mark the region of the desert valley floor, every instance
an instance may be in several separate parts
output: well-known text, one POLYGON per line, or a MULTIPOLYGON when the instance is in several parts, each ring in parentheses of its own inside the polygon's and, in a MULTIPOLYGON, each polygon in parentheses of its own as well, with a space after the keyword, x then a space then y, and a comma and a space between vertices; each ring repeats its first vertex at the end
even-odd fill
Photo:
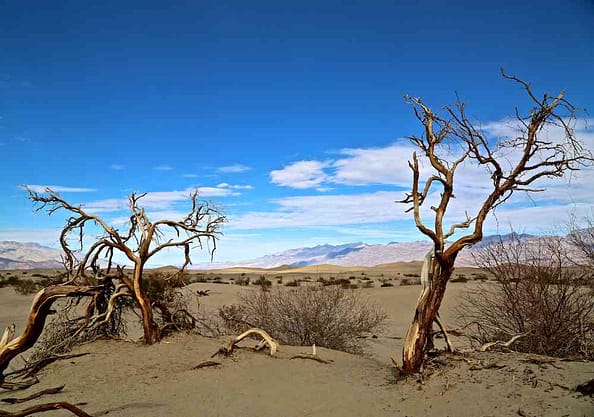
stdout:
MULTIPOLYGON (((419 285, 401 286, 396 283, 394 287, 362 289, 364 295, 379 304, 389 314, 386 328, 374 338, 364 339, 368 346, 362 356, 320 348, 316 355, 330 363, 291 358, 297 354, 311 352, 311 347, 282 346, 274 358, 263 351, 240 350, 231 357, 214 359, 221 365, 196 369, 191 369, 210 358, 231 337, 210 338, 189 334, 177 334, 156 345, 147 347, 133 341, 138 335, 130 334, 130 340, 95 342, 77 347, 74 352, 88 352, 85 356, 51 364, 39 374, 40 382, 25 392, 1 392, 0 398, 20 397, 39 390, 65 384, 64 392, 22 404, 12 405, 1 403, 0 409, 13 412, 34 404, 52 401, 68 401, 78 405, 93 416, 252 416, 256 417, 333 416, 594 416, 594 398, 581 395, 572 390, 579 384, 594 378, 594 362, 568 361, 518 353, 472 352, 441 356, 426 368, 423 377, 399 378, 389 358, 400 360, 400 348, 420 290, 419 285)), ((225 285, 211 281, 191 284, 185 291, 210 290, 210 295, 200 299, 203 308, 215 312, 219 306, 236 302, 239 292, 260 290, 254 286, 225 285)), ((0 323, 3 327, 15 321, 18 333, 25 323, 32 295, 18 295, 9 287, 0 289, 0 323)), ((450 283, 441 311, 443 320, 451 327, 455 324, 455 307, 463 291, 477 284, 470 281, 466 283, 450 283)), ((365 273, 374 280, 380 276, 390 276, 390 272, 367 269, 365 273)), ((315 273, 362 274, 354 270, 327 271, 318 269, 315 273)), ((222 281, 246 272, 237 270, 220 275, 222 281)), ((464 338, 454 338, 456 346, 463 349, 470 346, 464 338)), ((48 416, 67 416, 66 410, 43 413, 48 416)), ((284 272, 269 272, 271 281, 284 272)), ((256 276, 262 271, 247 272, 256 276)), ((312 271, 296 271, 304 275, 312 271)))

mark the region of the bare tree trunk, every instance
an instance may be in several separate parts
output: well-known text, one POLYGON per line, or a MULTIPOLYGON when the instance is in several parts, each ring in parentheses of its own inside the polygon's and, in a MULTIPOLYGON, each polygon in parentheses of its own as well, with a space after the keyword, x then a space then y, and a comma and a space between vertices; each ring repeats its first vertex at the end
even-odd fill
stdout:
POLYGON ((133 291, 136 300, 139 304, 141 312, 143 325, 144 339, 145 344, 151 345, 160 341, 160 332, 158 327, 154 320, 152 307, 151 303, 144 290, 142 281, 143 267, 143 263, 139 262, 135 265, 133 281, 133 291))
POLYGON ((441 267, 436 261, 433 266, 433 278, 431 285, 425 286, 418 301, 413 321, 410 326, 406 336, 403 351, 403 365, 402 370, 406 373, 411 373, 418 372, 421 368, 423 364, 428 345, 432 344, 432 326, 438 315, 439 309, 445 293, 447 283, 453 272, 453 263, 441 267))

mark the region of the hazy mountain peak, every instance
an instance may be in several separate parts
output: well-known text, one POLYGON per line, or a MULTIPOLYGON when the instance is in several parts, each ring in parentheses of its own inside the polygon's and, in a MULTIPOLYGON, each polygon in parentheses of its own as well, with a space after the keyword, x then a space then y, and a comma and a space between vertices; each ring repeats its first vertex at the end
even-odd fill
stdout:
POLYGON ((32 242, 0 241, 0 269, 22 269, 45 268, 61 268, 62 264, 60 260, 61 251, 57 249, 52 248, 32 242))

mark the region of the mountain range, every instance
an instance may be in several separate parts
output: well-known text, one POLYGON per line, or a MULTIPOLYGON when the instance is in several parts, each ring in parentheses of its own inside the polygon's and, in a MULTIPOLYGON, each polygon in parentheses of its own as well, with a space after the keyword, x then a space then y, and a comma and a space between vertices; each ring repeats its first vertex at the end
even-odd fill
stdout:
MULTIPOLYGON (((294 267, 324 264, 330 264, 340 266, 374 266, 387 263, 414 261, 422 260, 432 246, 431 241, 417 241, 413 242, 391 242, 387 244, 368 244, 360 242, 337 245, 329 244, 292 249, 254 259, 234 262, 222 262, 204 263, 193 265, 195 269, 215 269, 234 267, 269 268, 276 268, 280 266, 289 266, 294 267)), ((50 269, 62 267, 59 250, 33 243, 24 243, 9 241, 0 241, 0 269, 24 269, 45 268, 50 269)), ((473 248, 466 248, 460 254, 456 262, 457 266, 475 266, 473 252, 479 247, 499 241, 502 237, 498 236, 486 236, 482 243, 473 248)), ((516 235, 527 243, 538 239, 538 237, 526 234, 516 235)))
POLYGON ((61 251, 35 243, 25 243, 10 241, 0 241, 0 269, 51 269, 62 268, 63 266, 60 260, 61 251))

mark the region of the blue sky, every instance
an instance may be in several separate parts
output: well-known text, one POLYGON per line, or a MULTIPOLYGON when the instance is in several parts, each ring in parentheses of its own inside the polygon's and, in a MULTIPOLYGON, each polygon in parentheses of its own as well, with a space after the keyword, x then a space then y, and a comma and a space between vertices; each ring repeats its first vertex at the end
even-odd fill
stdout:
MULTIPOLYGON (((456 91, 467 104, 469 113, 494 135, 508 132, 505 118, 528 103, 520 88, 499 76, 499 68, 531 81, 537 92, 565 90, 574 104, 591 110, 594 106, 594 6, 591 1, 459 2, 435 1, 418 2, 345 0, 341 1, 121 2, 62 1, 53 3, 5 1, 0 9, 0 240, 34 241, 55 246, 65 216, 36 213, 18 185, 51 186, 71 202, 80 203, 115 223, 125 215, 125 196, 132 191, 150 192, 146 204, 153 216, 174 216, 185 211, 187 195, 197 186, 202 196, 223 207, 229 219, 215 261, 247 259, 293 247, 359 241, 378 243, 421 239, 404 207, 394 203, 411 184, 406 162, 412 150, 405 137, 422 131, 403 95, 419 96, 436 109, 455 100, 456 91)), ((565 223, 571 210, 583 215, 590 210, 594 189, 588 182, 589 171, 570 179, 545 184, 550 190, 531 199, 522 194, 498 211, 499 224, 530 232, 543 232, 565 223)), ((591 115, 577 125, 577 133, 588 145, 594 144, 591 115)), ((477 201, 470 195, 458 196, 459 208, 450 212, 452 222, 477 201)), ((470 173, 460 182, 470 190, 475 179, 470 173)), ((487 232, 497 231, 497 222, 491 219, 487 232)))

